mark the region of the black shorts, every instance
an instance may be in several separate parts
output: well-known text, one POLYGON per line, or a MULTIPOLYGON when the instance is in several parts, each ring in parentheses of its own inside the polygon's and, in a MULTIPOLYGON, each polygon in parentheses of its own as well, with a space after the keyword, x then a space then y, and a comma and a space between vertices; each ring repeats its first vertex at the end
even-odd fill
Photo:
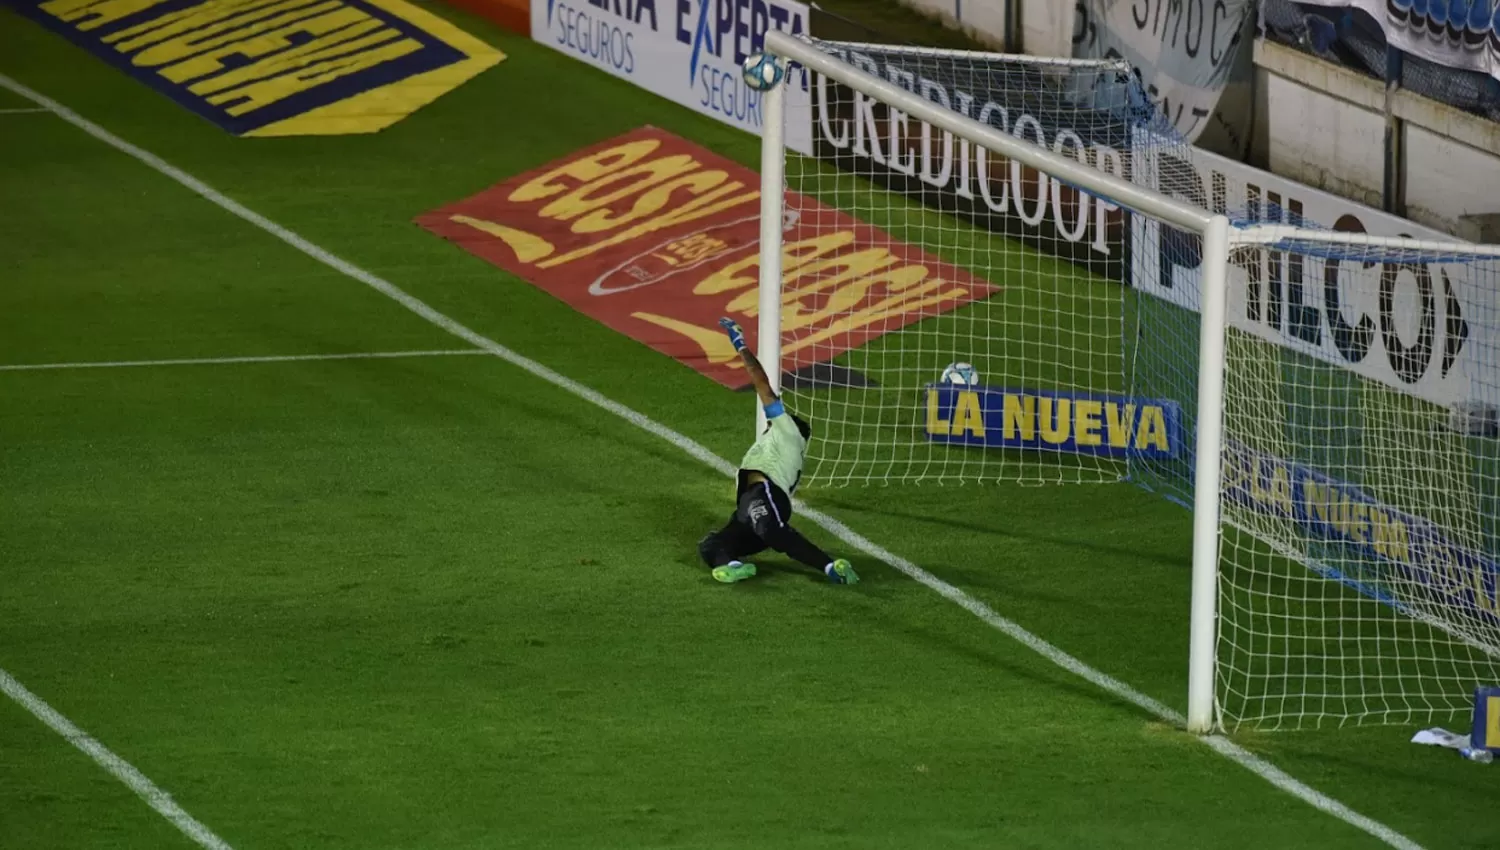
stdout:
POLYGON ((736 509, 722 529, 707 536, 699 544, 700 556, 711 566, 717 566, 730 560, 739 560, 761 552, 770 546, 778 531, 788 526, 792 515, 791 499, 780 487, 769 481, 748 482, 742 473, 736 509))

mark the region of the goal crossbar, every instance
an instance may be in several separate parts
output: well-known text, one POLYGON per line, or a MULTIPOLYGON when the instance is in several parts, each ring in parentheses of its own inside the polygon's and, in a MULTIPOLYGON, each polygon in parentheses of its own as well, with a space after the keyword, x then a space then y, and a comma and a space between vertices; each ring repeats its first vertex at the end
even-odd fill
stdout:
POLYGON ((1259 244, 1274 246, 1279 243, 1342 245, 1363 248, 1387 248, 1433 255, 1447 255, 1477 258, 1489 257, 1500 259, 1500 245, 1489 245, 1466 242, 1379 236, 1368 234, 1306 228, 1287 225, 1252 224, 1234 227, 1232 240, 1236 244, 1259 244))

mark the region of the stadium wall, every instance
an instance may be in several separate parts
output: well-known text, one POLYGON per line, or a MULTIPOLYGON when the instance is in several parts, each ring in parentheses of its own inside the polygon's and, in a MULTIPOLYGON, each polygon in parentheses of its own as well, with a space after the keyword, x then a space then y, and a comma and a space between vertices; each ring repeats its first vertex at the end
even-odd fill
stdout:
POLYGON ((1271 41, 1258 39, 1255 44, 1257 100, 1256 130, 1251 160, 1275 173, 1368 205, 1383 207, 1442 232, 1473 241, 1500 241, 1494 222, 1500 211, 1500 124, 1401 89, 1390 91, 1379 81, 1271 41), (1387 151, 1386 138, 1388 119, 1397 143, 1387 151), (1387 156, 1392 157, 1388 177, 1387 156))

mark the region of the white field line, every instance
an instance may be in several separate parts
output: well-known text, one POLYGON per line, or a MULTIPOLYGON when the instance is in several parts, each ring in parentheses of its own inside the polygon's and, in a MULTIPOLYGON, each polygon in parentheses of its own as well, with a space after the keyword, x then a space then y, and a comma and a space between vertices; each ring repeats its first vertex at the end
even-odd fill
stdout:
POLYGON ((51 112, 51 110, 41 107, 34 107, 30 108, 0 108, 0 115, 37 114, 42 114, 51 112))
POLYGON ((128 787, 150 806, 200 846, 209 850, 233 850, 230 846, 203 824, 184 811, 170 796, 131 765, 74 724, 25 687, 5 670, 0 669, 0 690, 85 754, 128 787))
MULTIPOLYGON (((442 329, 620 417, 635 426, 665 440, 726 477, 735 475, 735 467, 697 442, 585 386, 470 329, 389 282, 342 259, 237 202, 157 156, 122 139, 58 103, 0 74, 0 86, 29 98, 90 135, 150 167, 212 203, 313 258, 383 294, 442 329)), ((985 603, 872 542, 827 515, 802 507, 803 515, 850 545, 880 560, 946 598, 1070 672, 1176 726, 1185 726, 1185 718, 1174 710, 1072 656, 991 609, 985 603)), ((1199 741, 1258 775, 1280 789, 1397 849, 1422 850, 1418 843, 1308 786, 1223 736, 1202 736, 1199 741)))
POLYGON ((476 348, 472 349, 329 354, 270 356, 250 356, 151 360, 75 362, 0 365, 0 372, 145 367, 191 365, 213 365, 375 359, 390 359, 445 356, 490 355, 487 351, 476 348))

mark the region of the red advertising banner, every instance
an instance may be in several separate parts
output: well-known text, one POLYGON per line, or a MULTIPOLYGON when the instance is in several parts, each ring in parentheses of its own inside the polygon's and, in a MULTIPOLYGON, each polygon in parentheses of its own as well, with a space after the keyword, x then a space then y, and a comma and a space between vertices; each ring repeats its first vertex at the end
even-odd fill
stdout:
MULTIPOLYGON (((417 217, 419 225, 541 288, 585 314, 735 389, 750 383, 717 322, 722 315, 740 320, 753 347, 758 318, 759 230, 759 174, 660 129, 642 128, 506 181, 469 198, 417 217)), ((830 360, 879 336, 999 291, 994 285, 810 197, 789 193, 783 239, 783 370, 788 371, 830 360)))

